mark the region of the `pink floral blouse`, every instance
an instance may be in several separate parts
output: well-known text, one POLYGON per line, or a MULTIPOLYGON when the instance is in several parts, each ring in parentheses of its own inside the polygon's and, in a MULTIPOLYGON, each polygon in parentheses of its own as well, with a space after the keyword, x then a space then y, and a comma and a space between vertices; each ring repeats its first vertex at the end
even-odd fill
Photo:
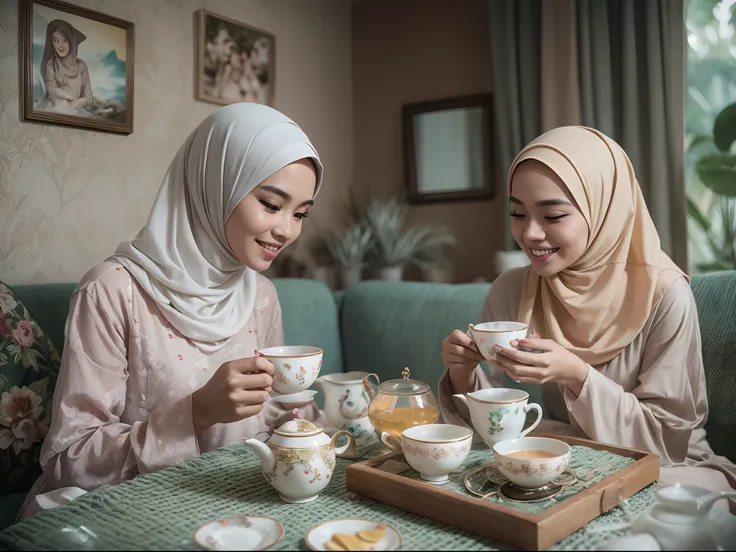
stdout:
MULTIPOLYGON (((283 345, 282 313, 275 288, 267 278, 259 275, 257 298, 253 314, 243 329, 233 337, 214 344, 194 341, 183 336, 168 322, 154 302, 122 266, 107 261, 88 272, 72 296, 61 368, 54 397, 51 426, 41 452, 40 461, 48 484, 36 485, 36 492, 73 485, 89 491, 104 484, 113 484, 190 460, 207 451, 239 442, 241 437, 261 436, 294 416, 292 410, 285 410, 276 402, 268 401, 259 415, 229 424, 214 425, 197 439, 193 431, 191 393, 203 386, 223 363, 233 359, 253 356, 255 349, 283 345)), ((314 402, 299 409, 299 416, 325 427, 323 415, 314 402)))

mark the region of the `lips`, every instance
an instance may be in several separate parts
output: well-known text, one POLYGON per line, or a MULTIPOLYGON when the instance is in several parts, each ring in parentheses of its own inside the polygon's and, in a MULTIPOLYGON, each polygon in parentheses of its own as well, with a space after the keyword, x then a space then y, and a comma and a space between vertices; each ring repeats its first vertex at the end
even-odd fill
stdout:
POLYGON ((552 254, 557 252, 561 248, 557 247, 559 248, 543 249, 530 249, 531 252, 534 257, 544 257, 552 254))
POLYGON ((259 241, 261 240, 256 240, 256 241, 260 246, 269 251, 273 252, 277 252, 281 249, 282 245, 272 244, 268 244, 270 243, 259 241))

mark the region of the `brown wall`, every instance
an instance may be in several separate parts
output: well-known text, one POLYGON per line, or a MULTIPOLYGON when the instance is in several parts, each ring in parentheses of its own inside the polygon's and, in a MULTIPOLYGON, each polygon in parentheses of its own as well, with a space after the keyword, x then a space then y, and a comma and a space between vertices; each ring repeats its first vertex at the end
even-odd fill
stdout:
MULTIPOLYGON (((404 192, 401 123, 402 104, 493 91, 487 0, 363 0, 352 3, 354 162, 354 185, 364 193, 384 195, 404 192)), ((450 254, 454 269, 454 281, 463 282, 481 276, 489 280, 494 276, 493 251, 502 248, 505 210, 502 199, 502 181, 496 177, 496 195, 490 200, 411 206, 409 223, 446 224, 459 243, 450 254)))

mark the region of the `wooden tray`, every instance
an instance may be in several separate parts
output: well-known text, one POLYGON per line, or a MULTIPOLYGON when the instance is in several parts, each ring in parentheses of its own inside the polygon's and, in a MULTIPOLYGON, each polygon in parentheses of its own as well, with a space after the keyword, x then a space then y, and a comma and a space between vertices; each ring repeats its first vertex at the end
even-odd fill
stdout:
POLYGON ((497 504, 399 475, 392 474, 378 469, 386 460, 403 456, 402 451, 394 452, 350 465, 346 469, 346 482, 348 490, 413 513, 520 548, 531 550, 545 550, 658 479, 660 471, 660 460, 657 455, 632 449, 576 438, 552 434, 533 432, 530 436, 549 437, 561 440, 569 444, 604 450, 623 456, 633 458, 635 462, 561 502, 537 514, 529 514, 516 509, 497 504))

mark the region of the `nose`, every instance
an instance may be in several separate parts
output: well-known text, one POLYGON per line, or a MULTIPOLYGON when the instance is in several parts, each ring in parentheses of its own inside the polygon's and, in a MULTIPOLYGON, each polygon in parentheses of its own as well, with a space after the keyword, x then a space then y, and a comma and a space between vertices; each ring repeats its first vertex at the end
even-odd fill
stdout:
POLYGON ((524 231, 524 237, 526 242, 542 241, 545 239, 546 235, 542 227, 538 223, 531 219, 524 231))
POLYGON ((275 238, 282 242, 286 242, 292 239, 294 235, 294 224, 293 217, 288 215, 280 217, 279 218, 278 222, 272 231, 275 238))

